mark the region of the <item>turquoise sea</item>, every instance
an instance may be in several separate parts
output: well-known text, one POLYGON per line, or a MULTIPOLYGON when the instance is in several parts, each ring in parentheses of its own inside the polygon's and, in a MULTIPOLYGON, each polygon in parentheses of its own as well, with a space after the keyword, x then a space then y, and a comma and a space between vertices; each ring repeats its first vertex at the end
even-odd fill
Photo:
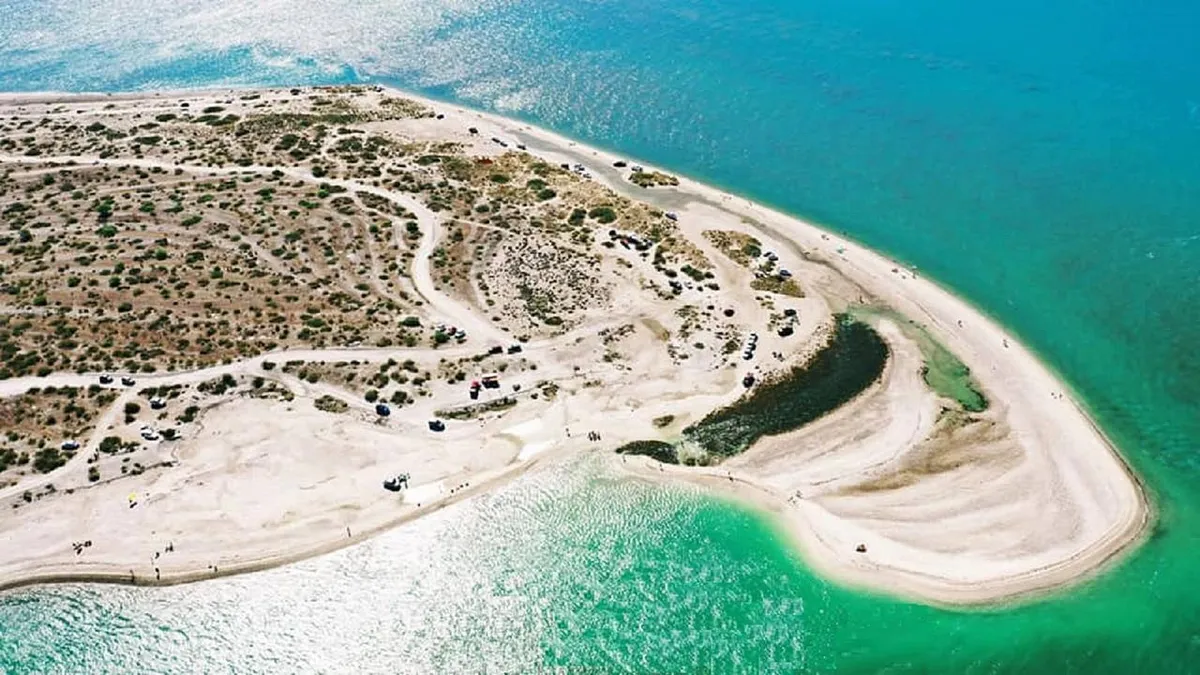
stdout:
POLYGON ((691 491, 654 488, 614 480, 588 460, 534 477, 340 553, 268 572, 172 589, 60 586, 0 594, 0 672, 529 672, 543 670, 718 672, 1200 673, 1200 191, 1200 4, 1183 0, 1010 0, 1004 3, 931 0, 264 0, 7 0, 0 14, 0 90, 114 91, 223 85, 382 82, 513 115, 702 179, 825 224, 923 269, 1009 326, 1058 370, 1147 481, 1162 515, 1153 537, 1138 553, 1094 582, 1030 606, 968 614, 935 610, 834 587, 810 574, 763 518, 691 491))

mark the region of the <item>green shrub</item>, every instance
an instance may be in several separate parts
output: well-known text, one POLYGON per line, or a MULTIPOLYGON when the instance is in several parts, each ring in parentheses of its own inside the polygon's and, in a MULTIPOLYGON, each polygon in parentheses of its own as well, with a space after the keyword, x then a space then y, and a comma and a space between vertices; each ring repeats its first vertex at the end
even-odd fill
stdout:
POLYGON ((37 452, 34 457, 34 466, 35 470, 41 473, 48 473, 66 464, 67 458, 61 454, 57 448, 45 448, 37 452))
POLYGON ((592 209, 587 213, 588 216, 599 221, 600 223, 607 224, 617 221, 617 213, 609 206, 600 206, 592 209))
POLYGON ((321 411, 333 413, 341 413, 347 411, 349 406, 346 402, 333 396, 328 395, 324 395, 314 400, 314 407, 321 411))

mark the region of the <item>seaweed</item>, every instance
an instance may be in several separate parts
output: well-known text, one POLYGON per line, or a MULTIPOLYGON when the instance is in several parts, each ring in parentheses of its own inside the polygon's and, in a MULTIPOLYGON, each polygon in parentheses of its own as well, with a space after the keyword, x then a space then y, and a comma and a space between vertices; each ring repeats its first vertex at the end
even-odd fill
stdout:
POLYGON ((676 449, 672 444, 654 440, 642 440, 628 443, 616 449, 617 454, 638 455, 645 455, 664 463, 677 464, 678 460, 676 449))
POLYGON ((731 405, 713 412, 697 423, 684 429, 684 437, 713 455, 726 457, 739 454, 761 437, 784 433, 808 424, 853 399, 881 376, 889 354, 888 346, 874 329, 843 314, 836 317, 836 327, 829 344, 805 364, 776 380, 765 382, 731 405))

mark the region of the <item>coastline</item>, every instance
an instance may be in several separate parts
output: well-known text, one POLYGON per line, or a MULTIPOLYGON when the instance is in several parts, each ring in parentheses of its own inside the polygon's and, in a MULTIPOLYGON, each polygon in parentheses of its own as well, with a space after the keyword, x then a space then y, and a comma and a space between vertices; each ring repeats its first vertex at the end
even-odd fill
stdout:
POLYGON ((340 536, 303 542, 284 552, 232 560, 215 567, 208 563, 210 556, 198 556, 165 571, 160 578, 132 575, 120 565, 112 563, 72 563, 64 565, 43 565, 34 570, 13 572, 0 577, 0 593, 38 585, 89 583, 160 587, 179 585, 261 571, 306 560, 337 551, 363 542, 397 527, 503 485, 537 466, 544 458, 554 453, 546 453, 496 472, 480 481, 426 505, 412 507, 398 515, 383 519, 345 538, 340 536))
POLYGON ((886 585, 880 584, 878 568, 848 566, 838 557, 820 555, 823 545, 816 531, 803 520, 785 512, 786 496, 735 474, 731 478, 718 470, 699 470, 659 463, 646 456, 631 456, 628 463, 615 468, 637 479, 655 483, 671 483, 699 488, 712 498, 723 501, 735 507, 748 509, 763 520, 776 534, 781 544, 789 548, 801 563, 823 579, 858 592, 892 600, 902 600, 958 612, 995 612, 1033 604, 1067 594, 1110 572, 1151 536, 1156 515, 1152 509, 1132 540, 1098 550, 1094 557, 1068 560, 1060 565, 1040 570, 1021 578, 1007 579, 991 585, 959 586, 944 584, 935 576, 891 577, 886 585))
MULTIPOLYGON (((1124 523, 1104 545, 1090 551, 1089 555, 1071 558, 1060 565, 1045 568, 1043 576, 1030 575, 992 588, 934 590, 927 582, 916 579, 882 587, 885 592, 948 606, 1002 603, 1015 599, 1029 599, 1094 577, 1150 536, 1157 516, 1144 481, 1114 443, 1076 400, 1070 388, 1061 401, 1068 403, 1074 414, 1101 442, 1133 487, 1137 502, 1128 512, 1124 523)), ((908 273, 909 269, 857 241, 820 226, 745 198, 733 195, 677 173, 681 185, 670 190, 686 194, 690 192, 727 211, 768 221, 773 225, 794 228, 814 243, 826 240, 828 249, 840 245, 847 250, 846 258, 868 261, 876 270, 875 282, 868 286, 873 292, 880 288, 898 290, 898 285, 878 281, 880 270, 898 267, 908 273)), ((915 295, 942 299, 989 335, 994 343, 1008 341, 1005 349, 1014 351, 1033 373, 1062 391, 1062 377, 991 316, 935 281, 911 272, 901 280, 927 286, 915 295)), ((856 587, 882 590, 874 571, 853 570, 845 565, 846 560, 818 553, 826 548, 818 546, 810 530, 796 531, 803 519, 788 519, 788 529, 796 538, 803 559, 826 576, 856 587)), ((532 138, 548 141, 550 145, 589 154, 608 165, 617 160, 641 163, 649 171, 666 169, 640 160, 586 145, 555 132, 487 112, 469 111, 512 132, 524 131, 532 138)), ((939 321, 921 302, 894 292, 883 299, 908 318, 917 320, 966 363, 976 362, 963 353, 972 351, 963 340, 957 340, 946 321, 939 321)), ((596 171, 598 179, 623 194, 646 198, 645 191, 604 180, 602 172, 596 171)), ((838 270, 856 281, 864 275, 843 265, 838 270)), ((700 473, 683 467, 668 466, 668 470, 683 475, 700 473)), ((396 94, 412 97, 434 105, 438 102, 395 89, 396 94)), ((746 500, 760 510, 768 506, 761 498, 746 500)), ((775 508, 782 500, 778 494, 774 496, 775 508)), ((711 484, 711 476, 699 480, 711 484)))
MULTIPOLYGON (((1023 392, 1034 387, 1063 391, 1062 378, 993 318, 933 280, 917 274, 847 236, 680 175, 680 186, 654 192, 654 198, 677 203, 684 211, 714 209, 752 221, 752 229, 797 247, 820 251, 826 262, 910 319, 918 321, 967 364, 989 363, 1001 358, 1019 365, 1022 377, 1010 383, 1004 373, 979 372, 989 392, 997 388, 1023 392), (970 326, 969 334, 954 330, 952 321, 965 319, 970 326)), ((913 575, 860 563, 834 550, 847 550, 846 541, 823 540, 812 523, 822 515, 807 505, 803 516, 782 516, 785 526, 804 561, 824 576, 844 584, 945 606, 986 605, 1039 596, 1098 574, 1148 536, 1156 516, 1146 486, 1123 455, 1067 390, 1063 415, 1071 419, 1070 439, 1096 438, 1117 466, 1105 468, 1107 480, 1114 480, 1113 467, 1133 486, 1132 503, 1127 502, 1120 524, 1084 553, 1023 575, 1004 578, 989 585, 913 575)), ((434 108, 452 108, 526 140, 532 152, 573 157, 588 164, 596 179, 626 196, 647 199, 650 194, 613 178, 612 161, 629 157, 587 145, 532 124, 384 86, 394 94, 422 102, 434 108)), ((726 481, 720 472, 669 466, 657 473, 669 480, 686 480, 728 495, 761 511, 779 517, 788 498, 770 487, 747 480, 726 481)), ((243 561, 222 568, 219 575, 249 572, 333 551, 428 512, 419 509, 346 541, 331 541, 295 550, 293 554, 243 561)), ((91 100, 138 100, 259 90, 263 87, 249 87, 121 94, 3 94, 0 99, 14 106, 21 103, 91 100)), ((77 581, 128 583, 127 575, 114 569, 76 574, 52 571, 0 582, 0 590, 32 584, 77 581)), ((135 581, 139 583, 182 583, 218 576, 194 570, 165 576, 161 582, 135 581)), ((489 480, 452 500, 496 484, 489 480)), ((653 480, 651 472, 643 467, 633 474, 653 480)), ((1083 456, 1083 464, 1104 458, 1083 456)))

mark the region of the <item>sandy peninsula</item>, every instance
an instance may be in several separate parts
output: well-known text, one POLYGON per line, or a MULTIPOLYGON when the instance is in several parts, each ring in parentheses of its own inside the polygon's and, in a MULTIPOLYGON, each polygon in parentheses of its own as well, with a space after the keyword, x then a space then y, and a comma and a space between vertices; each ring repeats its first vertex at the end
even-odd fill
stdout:
POLYGON ((0 587, 80 579, 164 585, 253 570, 330 551, 499 484, 570 453, 601 452, 632 479, 694 482, 777 515, 809 565, 843 584, 947 606, 990 604, 1056 589, 1092 576, 1145 537, 1154 514, 1139 479, 1054 374, 1002 327, 934 282, 856 243, 753 202, 512 120, 373 86, 111 96, 9 95, 0 100, 0 202, 8 234, 0 243, 0 279, 19 289, 0 306, 2 460, 0 467, 0 587), (764 435, 732 455, 685 442, 707 418, 821 359, 846 316, 867 324, 888 349, 879 376, 834 409, 796 428, 764 435), (929 375, 935 347, 965 366, 957 375, 987 406, 955 399, 929 375), (617 448, 648 439, 678 446, 680 463, 611 454, 617 448), (406 475, 404 489, 387 491, 381 481, 406 475))

